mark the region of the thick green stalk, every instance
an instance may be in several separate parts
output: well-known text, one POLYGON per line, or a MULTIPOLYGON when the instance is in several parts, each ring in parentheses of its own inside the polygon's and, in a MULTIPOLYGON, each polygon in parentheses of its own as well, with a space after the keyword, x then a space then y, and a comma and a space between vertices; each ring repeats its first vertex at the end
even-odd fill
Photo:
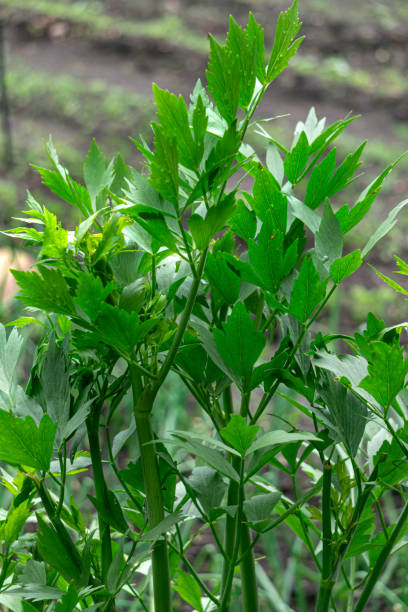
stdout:
MULTIPOLYGON (((241 553, 240 562, 241 583, 244 612, 258 612, 258 599, 252 541, 249 527, 243 521, 242 509, 241 514, 237 513, 235 517, 227 515, 225 527, 225 541, 224 545, 226 556, 224 560, 222 578, 221 597, 223 601, 223 610, 229 610, 232 582, 230 583, 231 565, 234 561, 234 551, 239 547, 241 553)), ((241 485, 242 491, 240 491, 240 485, 231 479, 228 491, 228 497, 227 502, 228 506, 239 505, 241 498, 241 507, 244 500, 243 484, 241 485)), ((230 416, 233 412, 231 389, 229 388, 224 391, 223 400, 225 414, 230 416)), ((241 416, 246 417, 248 413, 249 397, 247 393, 242 396, 241 411, 241 416)), ((242 460, 235 455, 231 455, 231 464, 238 473, 242 468, 242 460)))
MULTIPOLYGON (((108 505, 107 498, 107 489, 104 477, 103 466, 99 438, 99 430, 100 406, 95 406, 88 417, 86 422, 91 458, 96 500, 103 506, 108 505)), ((107 576, 109 568, 112 562, 112 552, 110 528, 98 511, 98 520, 101 543, 101 559, 102 579, 105 585, 107 584, 107 576)), ((110 610, 115 610, 113 602, 110 610)))
POLYGON ((385 564, 391 553, 392 549, 408 518, 408 503, 406 503, 402 513, 389 538, 383 548, 374 566, 370 572, 369 578, 361 595, 357 602, 354 612, 363 612, 367 602, 379 578, 380 574, 383 569, 385 564))
POLYGON ((323 488, 322 495, 323 539, 322 566, 321 580, 316 608, 316 612, 328 612, 332 590, 335 582, 333 578, 332 569, 331 553, 332 545, 331 516, 331 505, 330 501, 331 489, 332 465, 328 461, 323 464, 323 488))
MULTIPOLYGON (((158 463, 154 442, 154 436, 151 424, 151 414, 154 398, 154 390, 149 387, 142 390, 140 378, 136 367, 130 366, 133 394, 134 412, 138 439, 140 450, 147 504, 149 526, 151 529, 158 525, 165 517, 158 463)), ((154 543, 152 554, 152 564, 154 599, 154 612, 171 612, 170 572, 169 567, 167 542, 165 538, 154 543)))

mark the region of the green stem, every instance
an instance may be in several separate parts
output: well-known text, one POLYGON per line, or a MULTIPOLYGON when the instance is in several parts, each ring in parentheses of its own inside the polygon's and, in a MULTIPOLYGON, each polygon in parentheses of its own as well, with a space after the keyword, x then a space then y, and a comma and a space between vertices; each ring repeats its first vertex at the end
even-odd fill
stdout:
POLYGON ((180 344, 183 338, 194 306, 204 269, 208 249, 205 249, 202 253, 199 263, 197 274, 193 281, 187 300, 187 302, 183 311, 181 317, 177 330, 170 348, 159 372, 158 379, 154 387, 154 392, 156 393, 163 383, 173 364, 173 362, 180 344))
POLYGON ((248 525, 242 523, 241 530, 241 558, 240 563, 243 605, 244 612, 255 612, 259 609, 258 593, 255 570, 255 562, 253 553, 252 540, 248 525))
MULTIPOLYGON (((99 424, 101 405, 96 405, 91 411, 86 423, 92 465, 96 499, 102 507, 108 505, 107 498, 107 489, 104 477, 102 459, 99 438, 99 424)), ((104 520, 98 511, 98 520, 101 544, 101 555, 102 577, 103 583, 107 585, 107 576, 109 568, 112 562, 112 552, 110 528, 108 523, 104 520)), ((113 605, 110 609, 114 609, 114 603, 113 605)))
POLYGON ((394 545, 408 518, 408 502, 407 502, 399 519, 386 543, 382 549, 380 554, 374 566, 370 572, 369 578, 361 595, 357 602, 354 612, 362 612, 365 608, 367 602, 377 582, 385 564, 392 551, 394 545))
MULTIPOLYGON (((148 517, 150 530, 158 525, 165 517, 158 463, 154 441, 154 436, 151 424, 151 414, 154 398, 154 391, 149 386, 142 390, 139 374, 134 367, 130 366, 133 395, 134 412, 142 465, 147 504, 148 517)), ((154 612, 171 612, 170 574, 168 556, 167 541, 165 537, 154 544, 151 557, 152 563, 154 602, 154 612)))
POLYGON ((331 517, 331 502, 330 502, 331 488, 332 466, 328 460, 323 466, 323 479, 322 502, 323 532, 322 536, 323 544, 321 580, 316 608, 316 612, 327 612, 329 609, 331 595, 334 584, 332 572, 331 554, 332 544, 331 517))

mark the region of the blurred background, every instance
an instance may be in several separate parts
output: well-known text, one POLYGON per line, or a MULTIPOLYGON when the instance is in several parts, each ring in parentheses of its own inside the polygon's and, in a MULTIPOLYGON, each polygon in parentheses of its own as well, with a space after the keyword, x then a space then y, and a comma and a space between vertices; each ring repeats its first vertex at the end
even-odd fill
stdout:
MULTIPOLYGON (((208 31, 223 40, 230 13, 243 25, 251 9, 264 27, 267 45, 271 45, 278 12, 287 8, 289 0, 84 0, 0 0, 0 95, 1 99, 0 178, 0 224, 3 229, 13 224, 11 220, 23 206, 27 188, 63 216, 68 224, 71 211, 57 202, 50 203, 50 193, 41 188, 39 177, 28 164, 47 165, 45 143, 51 134, 62 161, 76 176, 81 177, 81 163, 94 135, 107 157, 120 151, 127 162, 138 167, 140 159, 128 136, 150 138, 149 121, 153 116, 152 82, 188 97, 198 76, 205 80, 208 31)), ((310 106, 315 106, 318 117, 326 116, 330 122, 342 118, 349 112, 362 115, 341 138, 339 146, 346 153, 366 139, 364 175, 355 186, 355 196, 386 166, 408 148, 408 3, 404 0, 299 0, 299 10, 306 39, 291 66, 271 87, 260 110, 263 117, 290 113, 289 117, 269 123, 274 136, 288 144, 296 121, 305 119, 310 106)), ((405 319, 405 304, 365 266, 334 305, 331 325, 336 326, 340 316, 345 327, 354 328, 361 323, 368 307, 391 322, 405 319)), ((348 241, 349 250, 358 247, 385 216, 387 210, 408 195, 407 161, 403 159, 390 176, 367 221, 348 241)), ((372 254, 370 262, 386 273, 393 269, 392 255, 405 256, 408 213, 403 213, 395 230, 372 254)), ((0 250, 0 268, 3 276, 10 262, 9 252, 0 250)), ((0 240, 0 247, 7 248, 11 242, 4 235, 0 240)), ((11 294, 14 286, 2 283, 3 293, 11 294)), ((20 265, 28 265, 24 257, 20 265)))

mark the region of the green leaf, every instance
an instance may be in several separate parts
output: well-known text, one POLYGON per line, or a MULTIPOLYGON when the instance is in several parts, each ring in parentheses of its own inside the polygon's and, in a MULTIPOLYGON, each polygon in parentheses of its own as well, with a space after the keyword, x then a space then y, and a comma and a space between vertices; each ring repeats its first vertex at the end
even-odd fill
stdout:
POLYGON ((118 548, 112 561, 108 569, 107 578, 107 588, 111 594, 115 594, 119 586, 120 588, 121 571, 124 561, 124 547, 125 539, 121 538, 118 548))
POLYGON ((144 542, 154 542, 161 538, 172 529, 175 525, 179 523, 183 516, 182 512, 183 511, 179 510, 168 515, 157 525, 153 528, 148 531, 142 536, 141 541, 144 542))
POLYGON ((168 135, 165 129, 153 122, 152 126, 154 133, 154 146, 155 144, 154 156, 150 164, 151 173, 149 179, 150 185, 159 192, 161 196, 171 202, 177 210, 178 206, 179 177, 178 174, 178 150, 176 140, 168 135))
POLYGON ((19 576, 19 582, 24 585, 28 584, 45 585, 46 583, 46 569, 44 563, 33 559, 29 559, 23 567, 19 576))
POLYGON ((177 434, 173 434, 180 442, 177 443, 188 453, 190 453, 202 459, 206 464, 229 478, 238 482, 239 480, 239 476, 237 472, 225 458, 221 452, 200 443, 193 439, 186 440, 183 435, 177 434))
POLYGON ((284 179, 284 165, 278 148, 273 142, 269 142, 267 146, 266 159, 266 164, 268 169, 271 173, 274 178, 278 183, 281 187, 284 179))
POLYGON ((390 286, 397 292, 402 294, 408 296, 408 291, 398 283, 392 279, 381 273, 372 266, 370 266, 383 281, 390 286))
POLYGON ((322 386, 319 393, 325 404, 328 410, 324 424, 328 426, 331 433, 335 440, 339 440, 343 442, 352 457, 356 455, 364 432, 367 421, 367 408, 363 402, 340 383, 333 380, 326 372, 322 378, 322 386))
POLYGON ((178 569, 177 571, 175 584, 173 586, 174 590, 179 594, 182 599, 192 606, 196 610, 199 612, 203 612, 203 609, 201 601, 201 590, 199 585, 193 577, 182 570, 178 569))
POLYGON ((75 304, 88 316, 91 322, 95 321, 101 309, 102 305, 108 296, 115 289, 115 285, 112 281, 104 287, 101 279, 89 273, 81 272, 79 275, 78 283, 74 300, 75 304))
POLYGON ((210 208, 206 214, 205 218, 195 213, 188 219, 188 224, 196 245, 200 250, 204 250, 209 244, 212 238, 220 231, 221 231, 232 214, 235 208, 235 192, 232 192, 224 197, 219 204, 210 208))
POLYGON ((232 51, 229 47, 220 45, 211 34, 209 35, 210 45, 210 51, 208 67, 206 73, 208 85, 208 90, 214 101, 222 117, 226 120, 229 125, 235 120, 239 102, 240 86, 241 77, 239 59, 232 51))
POLYGON ((30 506, 31 505, 28 501, 24 501, 16 507, 12 506, 8 513, 6 521, 0 528, 0 534, 4 540, 7 550, 18 538, 21 530, 31 513, 30 506))
POLYGON ((177 143, 179 159, 180 163, 193 170, 198 168, 201 158, 198 154, 198 150, 192 136, 189 123, 187 109, 184 99, 181 95, 178 97, 168 91, 162 89, 153 83, 153 92, 157 109, 157 116, 160 124, 170 139, 174 139, 177 143))
POLYGON ((215 257, 210 253, 207 255, 205 271, 206 276, 211 286, 218 291, 225 303, 232 305, 237 301, 241 284, 241 279, 230 267, 225 260, 222 254, 219 251, 215 257))
POLYGON ((94 211, 96 208, 96 196, 105 188, 109 188, 114 178, 114 171, 113 162, 112 160, 106 168, 106 160, 97 147, 95 139, 93 139, 92 142, 91 147, 88 153, 83 166, 83 174, 86 186, 88 190, 94 211))
POLYGON ((249 499, 244 501, 244 510, 247 520, 251 523, 255 523, 268 520, 271 518, 271 513, 282 495, 278 492, 273 493, 256 495, 249 499))
POLYGON ((61 601, 58 601, 55 606, 55 612, 75 612, 77 603, 79 602, 79 595, 75 588, 72 582, 69 586, 68 591, 62 596, 61 601))
POLYGON ((177 252, 178 246, 176 237, 167 224, 163 216, 164 215, 153 213, 143 213, 137 217, 137 222, 146 232, 152 236, 153 240, 152 245, 152 250, 157 253, 164 245, 173 252, 177 252))
POLYGON ((240 237, 246 241, 255 236, 257 223, 255 213, 249 210, 242 199, 239 199, 237 206, 229 221, 230 228, 240 237))
POLYGON ((105 493, 105 498, 103 502, 100 501, 91 495, 87 496, 98 511, 98 513, 107 524, 111 525, 114 529, 120 533, 124 533, 127 531, 128 527, 126 520, 123 513, 122 508, 116 496, 113 491, 107 489, 105 493))
POLYGON ((233 57, 237 59, 239 66, 240 75, 239 102, 239 106, 244 109, 247 109, 250 102, 251 102, 255 87, 257 66, 256 60, 257 48, 256 44, 251 43, 250 37, 246 30, 242 29, 230 14, 229 23, 229 30, 227 38, 227 46, 230 50, 233 57))
POLYGON ((327 281, 321 282, 318 274, 310 257, 305 257, 302 264, 299 275, 295 281, 290 297, 289 311, 296 319, 302 323, 306 322, 324 298, 326 294, 326 289, 327 281))
POLYGON ((204 152, 204 140, 207 130, 208 122, 208 118, 206 113, 206 109, 203 102, 202 96, 198 95, 196 103, 193 112, 193 131, 197 149, 197 159, 200 163, 204 152))
POLYGON ((247 450, 251 445, 259 430, 259 426, 253 425, 247 425, 246 419, 239 415, 232 415, 228 425, 220 430, 223 439, 244 456, 247 450))
POLYGON ((212 509, 219 507, 221 503, 227 488, 227 486, 219 472, 207 466, 200 466, 194 468, 191 475, 188 480, 188 483, 197 495, 198 499, 206 513, 209 514, 212 509))
POLYGON ((310 153, 310 149, 307 137, 304 131, 302 131, 295 145, 292 149, 286 156, 284 162, 284 168, 287 178, 292 184, 296 184, 304 169, 308 160, 310 153))
POLYGON ((100 338, 114 349, 119 348, 129 355, 133 355, 133 351, 136 344, 140 343, 157 323, 157 319, 153 318, 141 322, 138 316, 135 312, 128 312, 124 310, 106 303, 103 303, 95 324, 100 338))
POLYGON ((13 465, 17 465, 22 464, 40 470, 47 471, 49 468, 57 424, 56 422, 55 425, 47 414, 44 414, 38 427, 33 419, 29 415, 24 419, 15 417, 8 412, 0 409, 0 460, 13 465))
POLYGON ((315 235, 315 252, 320 261, 327 266, 331 265, 333 261, 341 257, 343 245, 343 234, 339 222, 332 209, 328 200, 325 203, 322 220, 320 224, 318 232, 315 235))
POLYGON ((287 66, 289 61, 295 54, 304 37, 294 39, 301 26, 298 17, 298 2, 295 0, 290 8, 286 12, 282 12, 279 16, 274 39, 273 50, 268 65, 266 79, 268 84, 277 77, 287 66))
POLYGON ((214 329, 213 334, 216 345, 220 355, 227 365, 241 377, 247 377, 250 373, 255 363, 259 357, 265 345, 265 338, 263 333, 256 330, 253 322, 243 303, 239 301, 233 309, 227 321, 223 326, 223 330, 214 329))
POLYGON ((68 244, 68 232, 62 228, 60 223, 58 223, 55 215, 44 208, 45 224, 43 235, 41 255, 56 258, 62 258, 65 254, 68 244))
POLYGON ((395 207, 390 211, 387 217, 384 222, 380 224, 376 231, 371 236, 363 250, 362 254, 362 258, 365 259, 369 253, 374 247, 382 238, 388 234, 395 225, 397 221, 397 217, 399 213, 408 203, 408 199, 401 202, 395 207))
POLYGON ((298 431, 294 432, 287 432, 283 430, 275 430, 270 432, 269 432, 262 435, 252 443, 247 452, 247 455, 264 448, 271 448, 295 442, 308 441, 319 441, 320 439, 313 434, 308 432, 302 432, 298 431))
POLYGON ((408 361, 404 360, 403 349, 394 344, 388 344, 379 341, 375 341, 370 344, 371 353, 368 368, 368 376, 361 382, 359 386, 369 392, 380 404, 384 409, 388 408, 398 393, 402 390, 408 369, 408 361))
POLYGON ((328 195, 331 177, 336 163, 336 150, 334 147, 326 156, 321 163, 314 167, 311 174, 307 185, 305 197, 305 205, 314 210, 323 202, 328 195))
POLYGON ((342 230, 345 235, 347 233, 353 228, 366 216, 382 187, 383 182, 386 177, 392 170, 398 162, 400 158, 399 158, 385 169, 359 196, 356 203, 350 211, 347 206, 343 206, 336 214, 339 219, 342 230))
POLYGON ((256 68, 256 77, 262 84, 265 80, 266 73, 265 58, 264 33, 263 29, 256 21, 254 15, 250 11, 248 20, 247 31, 251 48, 255 48, 256 68))
POLYGON ((273 294, 277 292, 280 286, 280 282, 284 274, 283 269, 283 257, 284 253, 283 244, 283 236, 278 229, 272 234, 268 228, 268 224, 264 224, 261 229, 256 242, 252 239, 249 241, 248 250, 250 261, 259 279, 260 285, 265 289, 273 294))
POLYGON ((270 224, 274 230, 278 230, 284 235, 286 234, 287 214, 287 202, 286 198, 281 192, 280 187, 276 180, 273 176, 265 167, 260 165, 257 170, 253 190, 253 196, 249 202, 251 206, 261 220, 270 224))
POLYGON ((54 170, 45 169, 32 165, 41 175, 43 184, 48 187, 55 194, 63 200, 78 208, 86 218, 92 211, 92 207, 88 191, 81 185, 73 180, 69 175, 68 171, 60 164, 58 157, 51 139, 50 139, 47 146, 50 159, 54 167, 54 170))
POLYGON ((357 169, 362 164, 359 160, 367 142, 363 142, 354 153, 349 154, 337 169, 331 178, 329 184, 329 189, 326 197, 331 197, 339 191, 345 188, 354 181, 353 175, 357 169))
POLYGON ((47 413, 54 423, 58 423, 58 428, 59 432, 63 429, 69 418, 70 408, 70 392, 69 365, 66 341, 61 345, 57 345, 55 334, 52 332, 49 337, 48 342, 47 349, 43 354, 40 368, 41 398, 47 413))
POLYGON ((20 288, 20 292, 16 297, 22 301, 28 306, 55 313, 71 315, 74 311, 74 304, 64 277, 59 270, 38 265, 39 273, 35 272, 25 272, 17 270, 11 270, 20 288))
POLYGON ((69 582, 72 580, 79 581, 81 577, 81 569, 72 558, 69 551, 66 547, 53 527, 47 524, 41 516, 37 514, 38 528, 37 536, 38 538, 37 544, 39 553, 43 560, 56 570, 69 582))
POLYGON ((352 252, 341 258, 336 259, 330 266, 330 276, 333 281, 336 285, 340 284, 343 280, 355 272, 362 264, 361 252, 359 249, 352 252))

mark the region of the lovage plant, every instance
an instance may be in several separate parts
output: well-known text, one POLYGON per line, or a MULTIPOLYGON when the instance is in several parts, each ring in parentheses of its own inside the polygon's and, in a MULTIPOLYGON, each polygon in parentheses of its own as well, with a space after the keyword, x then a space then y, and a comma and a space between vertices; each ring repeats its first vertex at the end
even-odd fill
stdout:
MULTIPOLYGON (((311 110, 305 122, 298 123, 289 149, 276 142, 254 114, 270 84, 281 74, 301 43, 296 3, 278 19, 272 52, 265 57, 263 30, 251 14, 245 29, 232 20, 223 46, 211 37, 206 89, 198 80, 189 103, 154 85, 157 119, 152 125, 155 144, 134 142, 146 160, 142 173, 126 165, 120 154, 108 164, 94 141, 83 165, 84 184, 77 182, 61 164, 51 141, 48 146, 51 169, 37 168, 45 185, 79 214, 76 228, 64 229, 54 213, 28 194, 25 225, 8 232, 39 249, 35 271, 13 271, 29 314, 17 320, 9 336, 0 329, 0 460, 5 463, 1 480, 13 497, 1 514, 2 552, 0 602, 13 610, 116 610, 125 602, 126 609, 170 612, 181 598, 196 610, 258 610, 264 594, 257 583, 264 534, 284 525, 303 543, 322 577, 316 609, 326 611, 338 595, 335 583, 344 577, 350 606, 359 592, 354 555, 375 549, 377 573, 363 580, 362 603, 404 529, 405 509, 395 530, 386 526, 377 538, 374 511, 381 507, 381 497, 404 476, 385 473, 388 451, 362 442, 366 423, 371 418, 394 436, 391 409, 403 416, 396 397, 404 383, 406 369, 396 332, 370 317, 366 334, 347 339, 359 356, 339 356, 329 350, 335 335, 313 334, 313 325, 340 284, 359 268, 378 240, 390 230, 403 203, 392 212, 363 249, 344 254, 344 238, 368 213, 393 163, 360 194, 353 205, 336 208, 334 198, 354 181, 365 143, 339 162, 333 143, 355 118, 346 118, 328 126, 311 110), (184 382, 202 410, 212 435, 197 432, 192 420, 188 430, 155 435, 152 423, 156 400, 171 369, 184 382), (24 343, 16 328, 38 323, 43 331, 26 388, 20 386, 15 369, 24 343), (195 539, 205 531, 216 549, 220 573, 202 573, 192 552, 195 539), (77 503, 71 480, 91 468, 94 488, 86 502, 77 503), (287 415, 278 429, 269 415, 278 396, 287 403, 287 415), (245 141, 249 129, 259 132, 266 150, 256 151, 245 141), (275 476, 284 471, 293 488, 283 493, 275 476), (303 419, 292 419, 294 405, 303 419)), ((386 443, 393 458, 407 453, 402 433, 386 443)))

